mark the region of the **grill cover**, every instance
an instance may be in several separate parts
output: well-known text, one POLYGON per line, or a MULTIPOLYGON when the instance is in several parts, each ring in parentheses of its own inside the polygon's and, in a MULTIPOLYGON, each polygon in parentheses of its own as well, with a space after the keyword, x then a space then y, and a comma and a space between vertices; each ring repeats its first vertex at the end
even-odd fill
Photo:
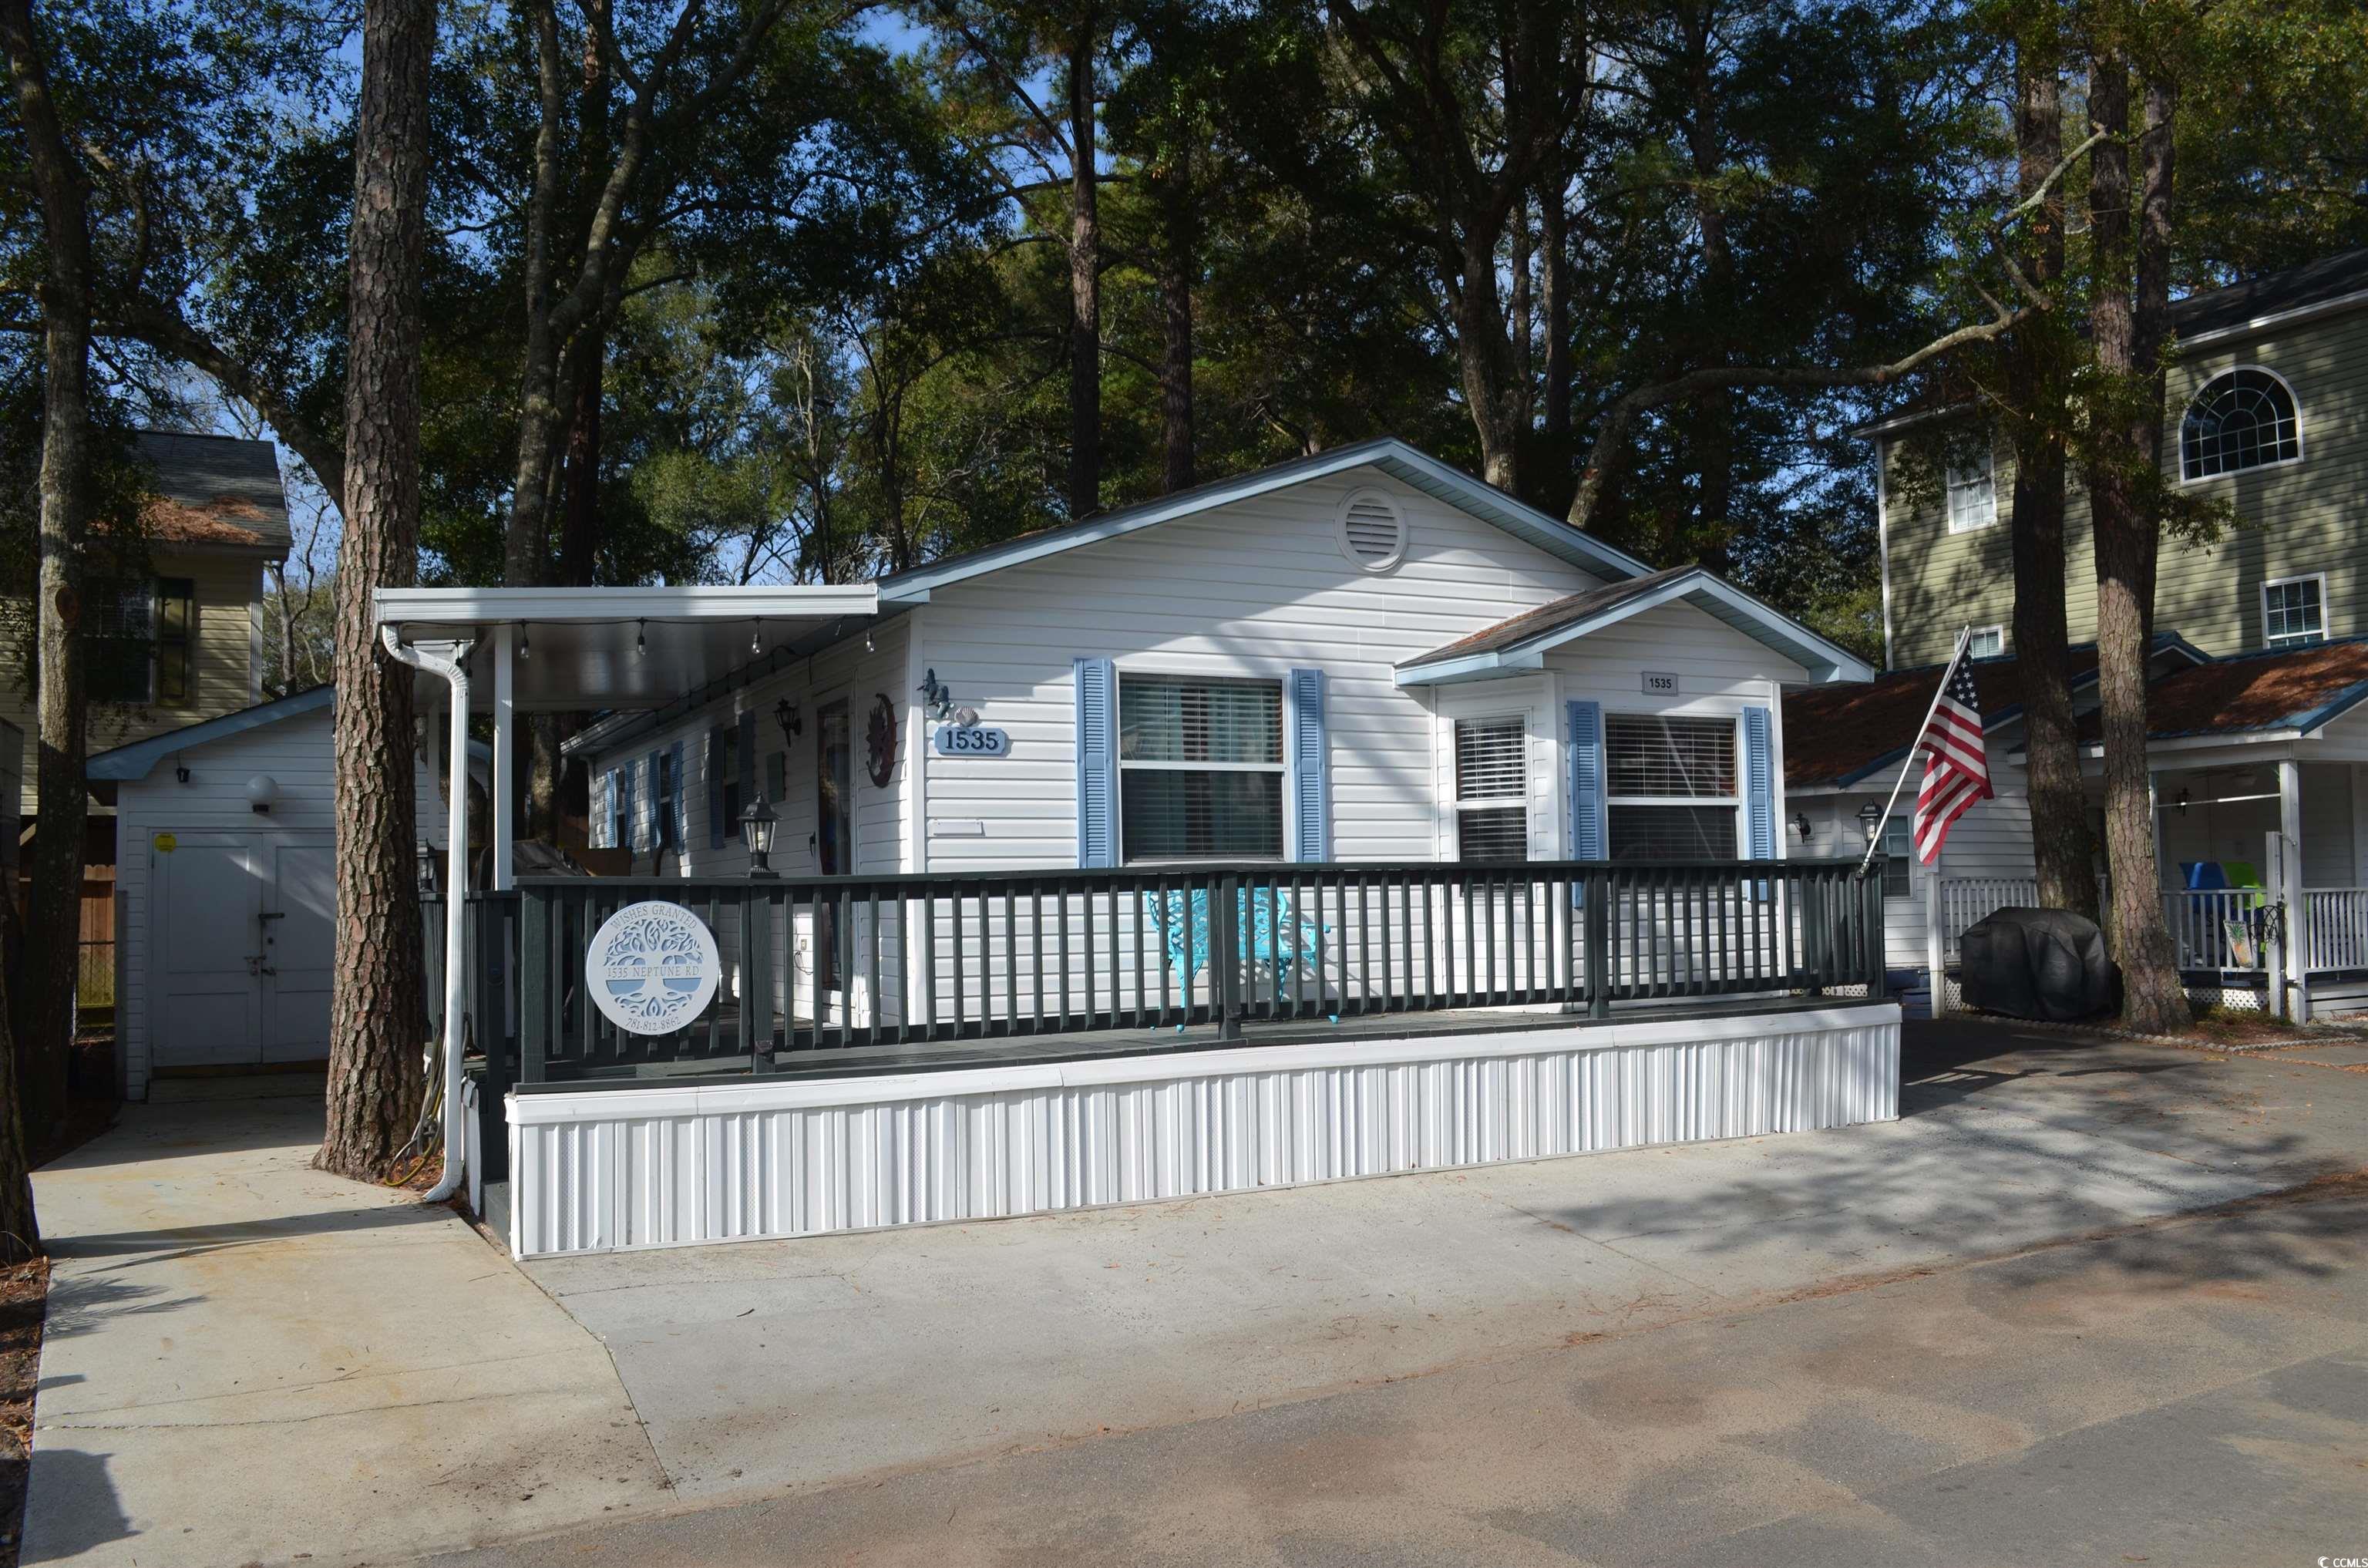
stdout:
POLYGON ((2116 1006, 2115 975, 2101 931, 2095 923, 2067 911, 2029 907, 1999 908, 1965 931, 1961 939, 1961 994, 1966 1006, 2012 1017, 2048 1021, 2070 1021, 2109 1011, 2116 1006))

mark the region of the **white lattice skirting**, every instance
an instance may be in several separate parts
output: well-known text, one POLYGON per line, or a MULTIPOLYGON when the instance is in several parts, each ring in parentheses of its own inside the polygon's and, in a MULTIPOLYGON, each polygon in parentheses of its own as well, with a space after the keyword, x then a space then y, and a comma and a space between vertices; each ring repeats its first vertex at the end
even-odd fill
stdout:
POLYGON ((1000 1217, 1662 1144, 1802 1131, 1896 1117, 1900 1009, 1886 1003, 1759 1015, 1395 1040, 1374 1038, 854 1079, 553 1092, 511 1096, 512 1248, 518 1256, 727 1241, 1000 1217))

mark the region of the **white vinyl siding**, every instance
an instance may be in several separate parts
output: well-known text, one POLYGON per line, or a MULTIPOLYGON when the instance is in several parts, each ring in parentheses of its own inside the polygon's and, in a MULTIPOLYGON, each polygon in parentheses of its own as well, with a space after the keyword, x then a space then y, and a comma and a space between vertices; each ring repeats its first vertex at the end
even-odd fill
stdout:
MULTIPOLYGON (((333 835, 336 824, 332 743, 333 711, 325 707, 162 758, 144 779, 122 781, 118 788, 119 1043, 126 1095, 145 1098, 152 1070, 153 1021, 148 1003, 152 874, 158 856, 154 835, 210 833, 333 835), (245 783, 259 773, 271 776, 280 791, 267 822, 250 810, 245 783), (189 783, 177 781, 176 762, 190 768, 189 783)), ((439 778, 430 774, 424 752, 415 765, 418 837, 441 854, 448 817, 439 778)))

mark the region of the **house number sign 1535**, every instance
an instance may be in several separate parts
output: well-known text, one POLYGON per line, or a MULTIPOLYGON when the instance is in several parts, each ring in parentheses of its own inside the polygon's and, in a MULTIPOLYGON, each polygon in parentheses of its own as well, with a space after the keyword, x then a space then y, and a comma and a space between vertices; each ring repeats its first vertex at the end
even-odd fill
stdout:
POLYGON ((1645 695, 1658 696, 1676 696, 1679 689, 1679 676, 1673 673, 1645 671, 1642 676, 1642 688, 1645 695))
POLYGON ((940 756, 973 757, 1002 757, 1009 755, 1010 742, 1007 732, 1001 729, 977 726, 946 725, 935 731, 934 750, 940 756))

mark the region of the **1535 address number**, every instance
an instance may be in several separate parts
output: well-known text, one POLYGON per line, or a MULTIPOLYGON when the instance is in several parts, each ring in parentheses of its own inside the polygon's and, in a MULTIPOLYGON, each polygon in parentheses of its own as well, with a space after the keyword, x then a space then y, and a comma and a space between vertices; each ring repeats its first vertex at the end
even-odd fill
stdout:
POLYGON ((998 728, 949 725, 937 729, 934 738, 934 750, 940 756, 973 757, 1001 757, 1009 755, 1010 742, 1008 733, 998 728))

